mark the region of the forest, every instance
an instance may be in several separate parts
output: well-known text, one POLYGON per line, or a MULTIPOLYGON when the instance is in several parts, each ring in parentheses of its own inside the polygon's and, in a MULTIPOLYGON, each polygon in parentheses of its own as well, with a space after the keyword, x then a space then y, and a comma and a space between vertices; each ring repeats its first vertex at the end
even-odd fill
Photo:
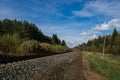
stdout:
POLYGON ((19 21, 15 19, 14 20, 6 19, 2 19, 4 20, 0 20, 0 55, 5 55, 20 56, 31 55, 38 54, 42 54, 42 52, 57 53, 61 53, 71 51, 71 49, 67 47, 65 40, 60 40, 57 36, 56 34, 51 35, 53 36, 48 36, 44 34, 43 33, 35 24, 31 23, 27 22, 29 21, 23 20, 19 21))
POLYGON ((81 49, 82 50, 91 51, 102 52, 103 50, 103 43, 105 46, 104 45, 105 53, 115 54, 116 55, 120 54, 120 33, 116 30, 118 29, 114 28, 113 33, 109 35, 104 36, 100 36, 97 38, 93 38, 95 39, 90 40, 86 43, 83 43, 76 47, 77 48, 81 49))

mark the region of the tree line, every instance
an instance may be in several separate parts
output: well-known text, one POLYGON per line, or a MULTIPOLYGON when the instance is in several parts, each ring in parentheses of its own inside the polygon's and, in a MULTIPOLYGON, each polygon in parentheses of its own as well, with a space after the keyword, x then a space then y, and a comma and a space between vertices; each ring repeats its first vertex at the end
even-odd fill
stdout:
POLYGON ((53 34, 52 37, 47 36, 43 34, 41 30, 34 24, 30 23, 29 22, 24 20, 22 21, 18 21, 15 19, 16 20, 5 19, 4 20, 0 20, 0 36, 6 35, 7 34, 11 34, 9 35, 16 33, 20 36, 19 37, 23 39, 24 38, 29 39, 36 40, 40 42, 44 42, 52 44, 59 44, 67 46, 66 45, 66 44, 64 40, 61 41, 57 36, 56 34, 53 34))
POLYGON ((56 51, 57 49, 56 54, 58 50, 59 53, 59 50, 64 51, 63 48, 63 46, 65 50, 66 48, 66 52, 68 48, 69 49, 66 44, 65 40, 60 40, 56 34, 53 34, 52 37, 48 36, 44 34, 43 33, 35 24, 31 23, 27 22, 29 21, 23 20, 19 21, 15 19, 14 20, 6 19, 2 19, 4 20, 0 20, 0 54, 9 55, 7 54, 12 55, 10 54, 15 55, 20 55, 24 54, 23 55, 35 53, 40 53, 40 51, 45 51, 50 52, 48 51, 54 52, 56 48, 56 51), (57 47, 52 47, 55 46, 57 47), (12 54, 15 53, 17 54, 12 54))
POLYGON ((114 28, 113 33, 110 35, 104 36, 100 36, 97 38, 93 38, 95 39, 90 40, 86 43, 82 43, 82 44, 76 47, 77 48, 81 49, 82 50, 93 51, 102 52, 103 51, 103 47, 104 41, 105 39, 105 53, 118 54, 120 54, 119 51, 120 53, 120 33, 115 29, 117 28, 114 28))

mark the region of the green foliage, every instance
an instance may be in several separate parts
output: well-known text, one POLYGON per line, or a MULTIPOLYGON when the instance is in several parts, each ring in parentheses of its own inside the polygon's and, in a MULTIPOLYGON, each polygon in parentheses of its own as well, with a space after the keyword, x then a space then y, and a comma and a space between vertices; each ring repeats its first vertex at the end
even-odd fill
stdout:
POLYGON ((30 55, 39 54, 41 50, 41 47, 39 42, 34 40, 27 40, 29 41, 25 41, 22 43, 17 47, 17 51, 18 55, 24 56, 25 55, 30 55))
POLYGON ((61 40, 58 38, 56 34, 54 34, 52 35, 51 44, 55 45, 53 44, 61 44, 61 40))
POLYGON ((114 30, 112 34, 111 41, 111 47, 113 45, 118 34, 117 30, 116 29, 115 27, 114 30))
POLYGON ((7 34, 12 34, 16 33, 20 35, 18 36, 23 39, 24 38, 25 39, 29 39, 36 40, 40 42, 42 42, 49 43, 54 45, 55 44, 61 44, 61 40, 60 40, 55 33, 54 35, 53 33, 52 38, 43 34, 41 30, 39 30, 39 28, 34 24, 28 22, 24 20, 25 21, 18 21, 15 19, 16 20, 4 19, 1 21, 0 22, 0 36, 7 34))
POLYGON ((82 50, 94 51, 101 52, 103 51, 103 47, 104 37, 106 42, 105 43, 105 52, 108 53, 116 54, 120 54, 119 51, 120 53, 120 33, 118 33, 116 29, 114 29, 112 35, 105 36, 101 37, 100 36, 96 39, 89 40, 87 43, 84 43, 78 46, 78 48, 80 48, 82 50))
POLYGON ((8 35, 5 35, 1 37, 0 38, 0 50, 1 50, 6 54, 13 53, 17 52, 15 51, 17 46, 19 45, 21 41, 18 35, 19 34, 15 34, 11 35, 7 34, 8 35))
POLYGON ((58 45, 51 45, 47 43, 41 43, 42 50, 46 52, 55 53, 60 53, 72 51, 71 49, 66 46, 58 45))
POLYGON ((42 43, 40 44, 43 51, 47 52, 51 52, 51 46, 53 46, 47 43, 42 43))
POLYGON ((51 47, 51 52, 58 53, 68 52, 72 50, 71 49, 65 46, 57 45, 55 45, 51 47))
POLYGON ((28 22, 24 20, 25 21, 17 21, 16 19, 14 20, 5 19, 1 21, 0 22, 0 35, 10 34, 17 33, 18 33, 20 37, 20 38, 24 39, 23 38, 36 40, 42 42, 49 42, 50 44, 50 38, 42 33, 41 30, 39 30, 37 26, 34 24, 28 22))
POLYGON ((111 48, 111 52, 115 54, 118 54, 120 51, 120 34, 116 36, 114 43, 110 48, 111 48))
POLYGON ((15 19, 16 20, 4 19, 2 20, 0 20, 0 55, 19 55, 17 56, 23 55, 27 55, 38 54, 43 51, 48 52, 54 52, 56 53, 67 51, 67 47, 65 41, 62 41, 62 44, 61 41, 57 36, 58 35, 54 34, 53 33, 52 38, 43 34, 41 30, 39 30, 39 28, 34 24, 28 22, 24 20, 25 21, 18 21, 15 19), (63 46, 66 50, 62 49, 63 46), (58 46, 55 45, 59 45, 60 46, 58 46), (53 46, 57 46, 56 47, 55 47, 53 46))
POLYGON ((66 43, 63 39, 61 45, 66 46, 66 43))

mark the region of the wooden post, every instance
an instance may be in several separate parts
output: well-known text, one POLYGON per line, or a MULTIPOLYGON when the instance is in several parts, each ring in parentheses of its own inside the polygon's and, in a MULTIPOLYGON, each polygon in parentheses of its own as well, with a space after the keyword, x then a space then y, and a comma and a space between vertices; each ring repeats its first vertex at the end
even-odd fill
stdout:
POLYGON ((106 40, 104 36, 103 48, 103 55, 104 57, 105 49, 105 44, 106 40))

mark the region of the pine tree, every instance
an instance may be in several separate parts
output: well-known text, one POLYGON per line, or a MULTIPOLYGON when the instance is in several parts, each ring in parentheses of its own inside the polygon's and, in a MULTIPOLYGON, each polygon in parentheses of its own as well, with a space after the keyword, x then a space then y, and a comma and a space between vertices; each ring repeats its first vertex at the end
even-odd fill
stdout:
POLYGON ((90 40, 87 42, 87 46, 90 46, 92 44, 90 40))
POLYGON ((115 29, 117 28, 114 28, 111 39, 111 47, 113 45, 118 34, 117 30, 115 29))
POLYGON ((62 41, 61 45, 66 46, 66 44, 65 40, 62 40, 62 41))
POLYGON ((53 34, 52 37, 51 44, 54 44, 52 45, 57 44, 61 44, 61 40, 58 38, 56 34, 53 34))

